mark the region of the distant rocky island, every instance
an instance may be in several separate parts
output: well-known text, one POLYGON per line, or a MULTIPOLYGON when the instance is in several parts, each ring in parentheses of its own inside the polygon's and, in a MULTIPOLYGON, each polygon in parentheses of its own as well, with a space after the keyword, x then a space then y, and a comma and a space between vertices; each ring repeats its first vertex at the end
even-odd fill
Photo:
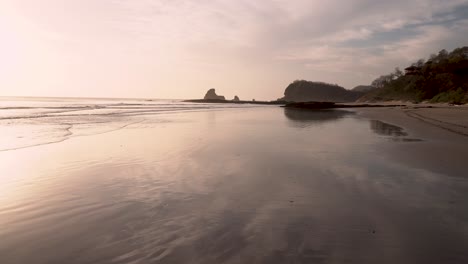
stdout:
POLYGON ((223 96, 217 95, 215 90, 216 89, 213 88, 209 89, 204 97, 204 100, 225 100, 225 97, 223 96))
POLYGON ((224 103, 245 104, 253 104, 274 105, 282 105, 286 103, 287 102, 275 100, 277 101, 256 101, 254 98, 252 101, 248 101, 240 100, 238 96, 237 95, 231 100, 226 100, 224 96, 218 95, 216 93, 216 89, 212 88, 208 90, 203 99, 194 99, 186 100, 183 102, 204 103, 224 103))

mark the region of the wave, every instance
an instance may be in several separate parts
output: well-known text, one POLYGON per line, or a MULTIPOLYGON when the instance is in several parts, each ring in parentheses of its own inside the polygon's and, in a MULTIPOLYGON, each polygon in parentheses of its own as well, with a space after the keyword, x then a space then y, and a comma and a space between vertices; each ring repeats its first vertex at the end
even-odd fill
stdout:
POLYGON ((118 102, 114 100, 100 101, 86 99, 62 100, 41 100, 36 98, 32 100, 0 100, 0 129, 2 129, 2 139, 0 139, 0 151, 9 151, 63 142, 73 137, 94 135, 112 132, 145 122, 148 118, 162 114, 172 114, 177 113, 252 107, 262 107, 252 105, 218 104, 190 103, 173 100, 161 100, 153 101, 131 100, 118 102))

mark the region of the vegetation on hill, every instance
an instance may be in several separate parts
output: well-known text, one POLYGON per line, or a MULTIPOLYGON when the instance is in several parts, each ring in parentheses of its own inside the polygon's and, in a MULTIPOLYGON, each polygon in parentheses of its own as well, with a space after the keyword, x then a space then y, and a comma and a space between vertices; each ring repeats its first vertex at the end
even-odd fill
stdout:
POLYGON ((282 100, 292 102, 305 102, 309 101, 332 102, 353 102, 364 94, 362 92, 358 92, 347 90, 344 88, 335 84, 330 84, 322 82, 314 82, 302 80, 296 80, 287 87, 284 94, 285 96, 278 100, 282 100))
POLYGON ((358 86, 357 86, 350 90, 357 92, 368 92, 377 88, 371 85, 360 85, 358 86))
POLYGON ((368 93, 359 99, 359 101, 375 101, 402 100, 418 102, 427 101, 435 103, 442 102, 446 102, 458 104, 464 103, 468 103, 468 46, 456 49, 449 53, 445 50, 441 50, 438 54, 432 54, 427 61, 421 59, 414 63, 403 72, 398 68, 390 74, 381 76, 372 82, 372 85, 378 88, 368 93))

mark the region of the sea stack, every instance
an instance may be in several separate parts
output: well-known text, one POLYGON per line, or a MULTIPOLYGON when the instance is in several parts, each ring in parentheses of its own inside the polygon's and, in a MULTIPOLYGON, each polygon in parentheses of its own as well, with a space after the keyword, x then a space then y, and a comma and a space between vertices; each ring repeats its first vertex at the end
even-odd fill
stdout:
POLYGON ((237 102, 240 101, 239 97, 236 95, 233 100, 233 101, 237 102))
POLYGON ((210 89, 209 89, 206 94, 204 98, 206 100, 225 100, 225 97, 223 96, 218 96, 216 93, 214 88, 210 89))

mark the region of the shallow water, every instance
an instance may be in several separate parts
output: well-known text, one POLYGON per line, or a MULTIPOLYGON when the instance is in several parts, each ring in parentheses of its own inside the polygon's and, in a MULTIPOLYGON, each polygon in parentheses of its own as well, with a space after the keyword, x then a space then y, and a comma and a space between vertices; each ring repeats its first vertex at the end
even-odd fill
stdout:
POLYGON ((351 112, 341 110, 310 112, 271 107, 232 108, 207 106, 211 109, 134 114, 130 117, 119 115, 109 121, 99 114, 89 117, 83 115, 64 118, 85 127, 57 143, 27 145, 38 130, 45 129, 43 137, 51 138, 51 127, 63 125, 63 118, 39 117, 39 123, 26 124, 33 119, 3 125, 2 129, 24 123, 24 148, 0 151, 0 263, 325 263, 468 263, 468 179, 411 167, 411 162, 403 164, 392 159, 390 153, 383 153, 387 145, 430 144, 430 139, 421 139, 408 134, 403 128, 377 120, 364 119, 351 112))
POLYGON ((261 107, 257 105, 218 104, 188 103, 177 100, 171 100, 117 99, 56 98, 0 97, 0 127, 2 135, 0 139, 0 151, 12 150, 53 143, 61 142, 72 137, 97 134, 110 132, 124 128, 130 125, 144 121, 146 116, 153 116, 168 113, 177 113, 203 111, 218 109, 261 107))

